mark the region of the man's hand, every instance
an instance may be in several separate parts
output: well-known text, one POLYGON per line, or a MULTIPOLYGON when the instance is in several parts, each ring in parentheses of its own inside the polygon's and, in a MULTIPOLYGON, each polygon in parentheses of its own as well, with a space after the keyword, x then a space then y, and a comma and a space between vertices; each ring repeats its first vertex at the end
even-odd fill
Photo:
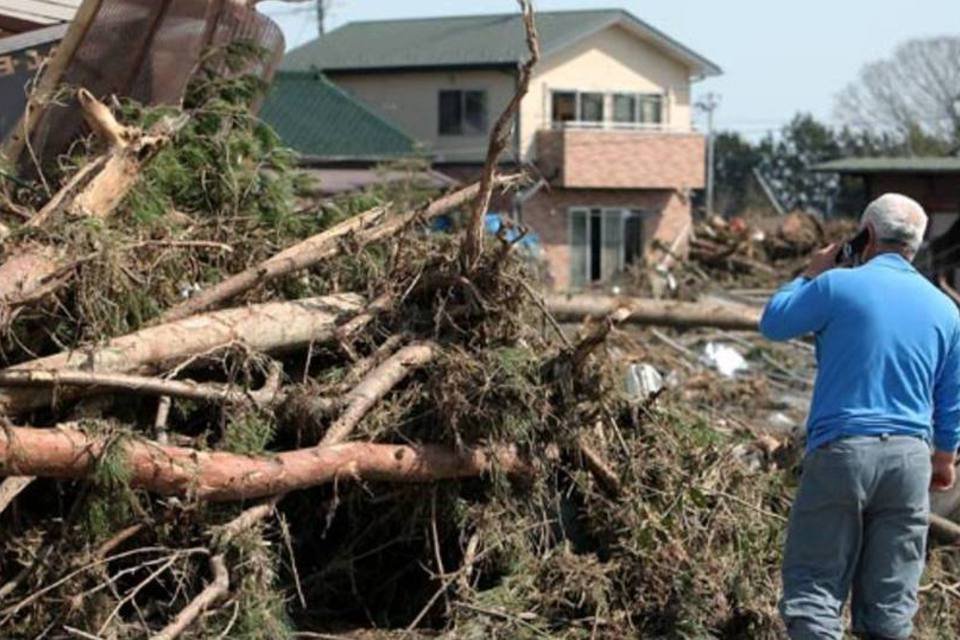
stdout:
POLYGON ((836 258, 841 246, 839 243, 834 243, 814 253, 808 266, 802 275, 807 278, 812 279, 824 272, 836 266, 836 258))
POLYGON ((956 480, 956 454, 939 451, 935 451, 932 458, 932 475, 930 487, 932 491, 943 492, 948 491, 953 488, 956 480))

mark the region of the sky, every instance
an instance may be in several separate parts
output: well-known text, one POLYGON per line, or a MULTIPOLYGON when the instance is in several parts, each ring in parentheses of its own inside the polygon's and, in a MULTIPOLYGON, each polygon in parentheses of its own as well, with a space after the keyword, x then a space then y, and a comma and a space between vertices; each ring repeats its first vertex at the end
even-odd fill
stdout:
MULTIPOLYGON (((960 0, 698 0, 534 0, 537 11, 600 8, 624 8, 718 64, 724 71, 722 76, 698 82, 694 87, 694 100, 708 92, 719 94, 720 104, 714 116, 718 129, 736 130, 754 139, 783 126, 796 112, 808 112, 829 123, 839 123, 834 108, 835 96, 856 77, 866 63, 889 57, 898 43, 915 38, 960 34, 960 0)), ((517 11, 516 0, 333 0, 327 19, 328 31, 350 21, 517 11)), ((282 26, 289 49, 317 37, 314 1, 291 4, 272 0, 257 5, 282 26)))

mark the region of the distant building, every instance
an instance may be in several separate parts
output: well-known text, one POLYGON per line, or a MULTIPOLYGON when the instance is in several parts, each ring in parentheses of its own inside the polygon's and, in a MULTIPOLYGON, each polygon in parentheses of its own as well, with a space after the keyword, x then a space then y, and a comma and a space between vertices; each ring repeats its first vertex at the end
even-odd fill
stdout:
POLYGON ((826 173, 835 173, 863 180, 867 202, 889 191, 901 193, 918 201, 930 216, 927 238, 928 251, 921 266, 933 273, 948 273, 953 280, 953 273, 960 264, 960 157, 908 157, 882 158, 849 158, 836 160, 816 165, 814 171, 826 173))
MULTIPOLYGON (((512 147, 504 159, 504 164, 533 164, 544 180, 509 204, 515 216, 539 234, 554 288, 580 288, 611 279, 631 263, 663 258, 654 241, 683 252, 691 221, 690 191, 704 187, 705 139, 692 128, 691 82, 721 72, 717 65, 623 10, 540 12, 536 17, 543 55, 519 112, 512 147)), ((331 159, 396 151, 394 128, 417 142, 418 153, 426 153, 437 169, 464 181, 476 176, 484 158, 488 131, 515 92, 518 65, 527 57, 521 20, 517 14, 350 23, 288 53, 280 67, 276 87, 263 117, 283 129, 285 119, 301 113, 297 131, 286 134, 291 145, 312 156, 317 148, 331 159), (357 141, 329 122, 340 116, 316 107, 304 91, 328 92, 320 73, 392 127, 384 128, 382 145, 363 136, 357 141)))

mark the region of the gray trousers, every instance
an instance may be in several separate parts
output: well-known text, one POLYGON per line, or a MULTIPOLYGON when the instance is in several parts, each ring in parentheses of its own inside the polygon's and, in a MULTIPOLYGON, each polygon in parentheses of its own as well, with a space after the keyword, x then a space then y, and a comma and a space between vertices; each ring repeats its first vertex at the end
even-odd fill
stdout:
POLYGON ((808 454, 804 461, 801 482, 790 516, 782 570, 783 590, 780 611, 792 640, 840 639, 843 634, 841 611, 852 587, 851 612, 854 632, 884 638, 907 639, 912 631, 912 620, 917 610, 917 592, 923 568, 928 525, 931 458, 928 445, 920 439, 902 436, 846 438, 834 441, 808 454))

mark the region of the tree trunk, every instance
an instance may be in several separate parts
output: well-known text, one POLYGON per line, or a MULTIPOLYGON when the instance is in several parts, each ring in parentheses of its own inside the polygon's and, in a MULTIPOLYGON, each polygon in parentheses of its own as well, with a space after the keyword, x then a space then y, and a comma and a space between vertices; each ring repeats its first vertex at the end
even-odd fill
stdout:
POLYGON ((761 309, 743 305, 709 302, 686 302, 637 298, 622 298, 585 294, 572 296, 552 295, 546 297, 546 308, 560 321, 580 321, 591 316, 598 317, 616 314, 616 321, 642 325, 658 325, 682 328, 709 327, 731 330, 758 330, 761 309))
MULTIPOLYGON (((90 372, 134 373, 144 375, 153 374, 189 358, 232 343, 242 343, 254 351, 269 352, 289 350, 330 339, 336 330, 338 320, 345 314, 355 313, 363 309, 363 299, 353 293, 333 296, 264 304, 215 312, 149 328, 108 341, 104 344, 62 353, 31 361, 8 368, 4 372, 17 371, 79 369, 90 372)), ((0 388, 0 412, 15 413, 48 405, 53 397, 49 389, 21 388, 0 388)))
MULTIPOLYGON (((496 468, 510 474, 521 474, 530 472, 512 447, 473 448, 460 451, 437 445, 392 445, 355 442, 320 448, 313 447, 257 457, 161 445, 155 442, 131 438, 116 441, 109 436, 97 438, 68 428, 40 429, 25 427, 11 427, 0 432, 0 475, 27 475, 64 479, 80 479, 89 476, 108 446, 121 448, 132 486, 163 495, 191 496, 210 501, 234 501, 274 495, 331 482, 338 478, 409 483, 480 476, 496 468)), ((111 456, 119 454, 111 448, 111 456)))

